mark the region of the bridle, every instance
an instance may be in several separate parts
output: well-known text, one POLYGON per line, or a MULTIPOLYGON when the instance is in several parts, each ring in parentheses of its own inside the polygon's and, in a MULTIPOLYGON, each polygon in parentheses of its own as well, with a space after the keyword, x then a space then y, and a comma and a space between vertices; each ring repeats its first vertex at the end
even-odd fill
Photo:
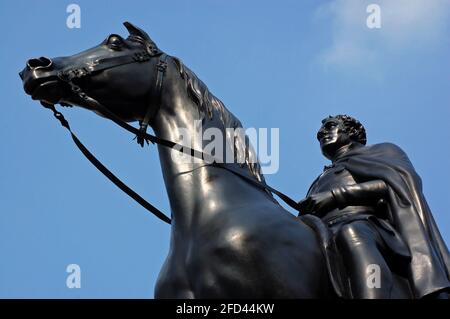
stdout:
MULTIPOLYGON (((216 161, 212 155, 191 148, 147 133, 148 125, 152 123, 161 106, 161 99, 164 77, 167 67, 167 60, 169 56, 153 46, 147 45, 147 51, 139 51, 129 54, 106 58, 102 58, 80 66, 67 68, 57 73, 58 78, 70 86, 71 91, 93 108, 126 130, 134 134, 139 145, 144 146, 144 141, 170 148, 208 162, 210 166, 220 167, 240 177, 261 189, 270 191, 279 197, 292 208, 299 210, 297 203, 288 196, 281 192, 247 174, 245 174, 231 165, 226 165, 216 161), (73 80, 87 76, 97 72, 132 63, 145 63, 155 58, 159 58, 156 66, 157 76, 153 92, 150 96, 146 113, 138 129, 128 124, 95 99, 87 95, 73 80)), ((89 151, 72 131, 68 122, 61 112, 57 111, 54 105, 44 102, 40 102, 43 106, 52 110, 55 118, 70 132, 72 139, 77 147, 89 161, 113 183, 150 212, 163 221, 170 224, 172 219, 148 202, 124 183, 107 168, 89 151)), ((60 103, 65 107, 71 105, 60 103)))
POLYGON ((95 73, 127 64, 136 63, 144 63, 155 57, 159 58, 157 65, 157 76, 154 93, 149 99, 155 101, 153 107, 149 104, 144 118, 140 123, 140 134, 136 134, 137 141, 143 148, 144 142, 143 133, 147 131, 148 126, 159 110, 161 102, 161 93, 164 76, 167 66, 167 54, 152 46, 147 46, 147 50, 137 51, 131 54, 122 55, 114 57, 101 58, 81 66, 68 68, 57 73, 58 78, 69 85, 72 92, 91 106, 98 110, 104 111, 108 112, 107 108, 103 107, 98 101, 90 97, 77 85, 72 81, 89 75, 95 73))

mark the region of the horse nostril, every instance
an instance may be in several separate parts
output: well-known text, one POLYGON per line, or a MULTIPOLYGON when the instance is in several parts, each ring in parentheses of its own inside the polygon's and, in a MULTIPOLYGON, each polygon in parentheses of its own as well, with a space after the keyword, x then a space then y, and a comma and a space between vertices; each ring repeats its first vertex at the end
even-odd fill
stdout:
POLYGON ((31 70, 41 68, 49 68, 52 64, 52 60, 46 57, 39 57, 41 58, 36 58, 28 60, 27 63, 27 67, 31 70))

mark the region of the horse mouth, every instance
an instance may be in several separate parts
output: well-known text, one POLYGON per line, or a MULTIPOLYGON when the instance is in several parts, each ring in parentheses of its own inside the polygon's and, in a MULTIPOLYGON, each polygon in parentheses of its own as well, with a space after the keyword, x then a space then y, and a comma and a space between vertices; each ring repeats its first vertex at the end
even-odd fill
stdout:
POLYGON ((33 100, 37 100, 42 101, 53 104, 56 104, 67 95, 67 89, 63 86, 66 86, 56 77, 48 77, 50 78, 39 79, 33 78, 23 79, 23 84, 24 90, 33 100))
POLYGON ((62 88, 61 82, 57 80, 50 80, 39 84, 34 88, 31 94, 30 94, 33 100, 38 100, 43 101, 54 104, 58 103, 63 97, 64 90, 62 88))

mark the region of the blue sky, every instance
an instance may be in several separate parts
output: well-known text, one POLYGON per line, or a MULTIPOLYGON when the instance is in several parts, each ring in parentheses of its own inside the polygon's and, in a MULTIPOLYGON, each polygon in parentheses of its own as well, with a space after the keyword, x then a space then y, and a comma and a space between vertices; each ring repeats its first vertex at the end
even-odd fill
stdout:
MULTIPOLYGON (((156 1, 0 1, 0 19, 2 34, 0 93, 2 97, 0 172, 0 297, 79 298, 147 298, 152 297, 155 280, 168 250, 170 229, 121 192, 90 165, 74 147, 68 135, 44 108, 24 94, 18 74, 29 58, 45 55, 51 57, 72 54, 96 45, 111 33, 127 34, 121 23, 128 20, 145 29, 161 49, 182 59, 209 87, 247 127, 280 128, 280 168, 277 174, 266 176, 269 183, 300 200, 327 161, 322 157, 315 136, 321 119, 330 114, 347 113, 360 119, 367 127, 369 144, 387 141, 400 145, 408 154, 423 180, 424 191, 445 240, 450 243, 449 149, 450 89, 450 0, 420 0, 240 1, 236 0, 156 1), (80 265, 82 274, 81 289, 67 289, 65 267, 73 263, 80 265), (81 8, 81 29, 66 28, 66 6, 76 2, 81 8), (381 5, 382 29, 368 29, 366 8, 369 3, 381 5)), ((127 132, 85 110, 69 109, 64 112, 81 139, 108 166, 136 190, 162 210, 170 211, 155 147, 140 149, 127 132)))

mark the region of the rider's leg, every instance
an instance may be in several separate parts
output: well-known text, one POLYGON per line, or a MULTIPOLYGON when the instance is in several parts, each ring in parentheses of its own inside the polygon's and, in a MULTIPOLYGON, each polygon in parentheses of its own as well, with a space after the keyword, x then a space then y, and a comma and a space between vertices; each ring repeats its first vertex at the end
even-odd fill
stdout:
POLYGON ((393 282, 392 274, 383 256, 380 252, 380 249, 384 244, 378 233, 368 220, 358 220, 342 226, 336 235, 336 242, 338 250, 342 257, 351 289, 352 297, 358 299, 383 299, 390 298, 393 282))

